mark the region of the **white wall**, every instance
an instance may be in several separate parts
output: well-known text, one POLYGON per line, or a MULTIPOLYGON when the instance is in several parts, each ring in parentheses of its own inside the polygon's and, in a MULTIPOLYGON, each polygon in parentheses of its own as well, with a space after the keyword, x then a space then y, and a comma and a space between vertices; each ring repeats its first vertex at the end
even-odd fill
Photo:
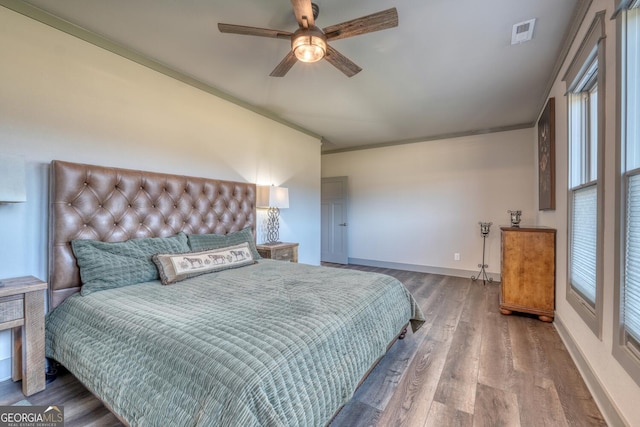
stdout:
MULTIPOLYGON (((557 228, 556 319, 565 326, 580 355, 585 358, 589 369, 596 377, 592 387, 602 388, 621 416, 632 426, 640 425, 640 387, 630 378, 612 355, 614 319, 613 311, 614 303, 613 286, 616 266, 614 259, 615 183, 616 175, 615 166, 618 159, 615 149, 616 103, 616 22, 607 18, 613 15, 613 0, 594 0, 569 53, 549 96, 556 98, 556 211, 539 211, 538 220, 540 224, 557 228), (604 268, 603 319, 601 340, 595 336, 568 302, 566 298, 567 285, 567 245, 568 227, 567 223, 568 155, 567 102, 565 97, 566 85, 561 80, 594 18, 596 13, 606 9, 605 17, 606 33, 605 46, 606 60, 605 64, 606 90, 604 188, 605 196, 603 264, 604 268)), ((534 137, 532 146, 537 147, 537 142, 534 137)))
MULTIPOLYGON (((0 152, 24 156, 27 162, 27 204, 0 205, 0 278, 29 275, 47 279, 47 242, 48 164, 53 159, 180 174, 287 186, 290 190, 290 208, 281 213, 281 240, 300 242, 299 257, 301 262, 318 264, 320 255, 320 144, 318 140, 37 22, 0 6, 0 152)), ((0 380, 10 376, 10 343, 7 330, 0 334, 0 380)))
POLYGON ((354 262, 466 276, 478 273, 477 265, 482 261, 482 241, 478 221, 494 222, 486 243, 488 271, 496 278, 500 271, 500 226, 509 225, 509 210, 523 210, 522 225, 532 224, 535 219, 533 208, 533 185, 534 173, 531 167, 535 157, 531 145, 534 129, 527 129, 332 154, 322 155, 322 177, 347 176, 350 195, 348 228, 349 258, 354 262), (454 252, 461 253, 461 261, 454 261, 454 252))

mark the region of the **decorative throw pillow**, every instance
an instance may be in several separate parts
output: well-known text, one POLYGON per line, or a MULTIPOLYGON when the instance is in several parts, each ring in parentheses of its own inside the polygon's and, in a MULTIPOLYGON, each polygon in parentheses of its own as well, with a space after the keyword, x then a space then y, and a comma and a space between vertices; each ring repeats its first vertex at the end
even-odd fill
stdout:
POLYGON ((158 272, 151 258, 155 254, 161 252, 182 252, 189 251, 187 236, 183 232, 170 237, 143 238, 111 243, 92 240, 75 240, 71 242, 73 251, 76 257, 82 282, 81 295, 87 295, 96 291, 130 285, 159 279, 158 272))
POLYGON ((188 240, 191 250, 198 251, 208 249, 214 249, 226 247, 239 244, 247 241, 255 261, 261 259, 256 247, 254 237, 250 227, 248 227, 240 231, 231 233, 225 235, 217 234, 188 234, 188 240))
POLYGON ((223 248, 213 249, 202 251, 195 251, 184 253, 162 254, 156 254, 152 258, 158 269, 162 283, 168 285, 192 277, 207 273, 245 266, 256 263, 253 257, 248 242, 237 245, 223 248))

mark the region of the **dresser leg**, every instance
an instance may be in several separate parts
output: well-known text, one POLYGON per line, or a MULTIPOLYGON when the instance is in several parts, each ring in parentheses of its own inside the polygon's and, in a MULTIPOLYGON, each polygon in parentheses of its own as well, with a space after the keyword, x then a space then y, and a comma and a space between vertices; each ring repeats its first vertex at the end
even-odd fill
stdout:
POLYGON ((545 322, 553 322, 553 317, 545 316, 546 315, 541 315, 537 317, 542 321, 545 322))
POLYGON ((510 315, 512 314, 512 310, 504 309, 505 308, 500 308, 500 313, 504 315, 510 315))
POLYGON ((23 327, 19 326, 11 329, 12 351, 12 379, 14 382, 22 379, 22 328, 23 327))
POLYGON ((25 292, 25 323, 23 328, 22 353, 23 362, 22 367, 22 384, 23 394, 29 396, 42 390, 45 388, 44 319, 44 291, 25 292))

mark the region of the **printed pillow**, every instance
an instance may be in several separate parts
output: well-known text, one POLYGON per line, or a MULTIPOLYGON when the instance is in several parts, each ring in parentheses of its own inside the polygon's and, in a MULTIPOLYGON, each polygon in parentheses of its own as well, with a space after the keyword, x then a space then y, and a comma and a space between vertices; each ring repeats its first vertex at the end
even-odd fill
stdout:
POLYGON ((87 295, 96 291, 120 287, 159 279, 158 271, 151 258, 154 254, 172 252, 172 253, 189 251, 188 240, 186 234, 180 233, 174 236, 167 237, 131 239, 127 241, 110 243, 92 240, 75 240, 71 242, 73 251, 76 257, 82 282, 81 295, 87 295))
POLYGON ((248 242, 241 243, 243 244, 223 248, 200 251, 194 251, 185 253, 163 254, 156 254, 152 258, 158 269, 162 283, 166 285, 172 284, 185 279, 208 273, 245 266, 256 263, 253 257, 248 242))
POLYGON ((188 239, 189 245, 192 251, 198 251, 208 249, 213 249, 222 248, 247 242, 255 261, 261 259, 256 247, 254 237, 250 227, 248 227, 240 231, 231 233, 225 235, 217 234, 189 234, 188 239))

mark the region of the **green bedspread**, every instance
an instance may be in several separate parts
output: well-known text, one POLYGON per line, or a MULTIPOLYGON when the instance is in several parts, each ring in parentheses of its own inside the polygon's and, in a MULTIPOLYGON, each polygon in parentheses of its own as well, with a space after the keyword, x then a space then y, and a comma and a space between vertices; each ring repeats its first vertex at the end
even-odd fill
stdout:
POLYGON ((359 381, 370 367, 385 351, 388 344, 410 319, 414 330, 424 322, 423 315, 413 298, 398 280, 385 275, 260 259, 255 265, 201 276, 168 286, 156 281, 96 292, 86 296, 74 295, 50 313, 46 320, 46 354, 64 365, 84 384, 132 426, 321 426, 326 424, 337 409, 349 400, 359 381))

